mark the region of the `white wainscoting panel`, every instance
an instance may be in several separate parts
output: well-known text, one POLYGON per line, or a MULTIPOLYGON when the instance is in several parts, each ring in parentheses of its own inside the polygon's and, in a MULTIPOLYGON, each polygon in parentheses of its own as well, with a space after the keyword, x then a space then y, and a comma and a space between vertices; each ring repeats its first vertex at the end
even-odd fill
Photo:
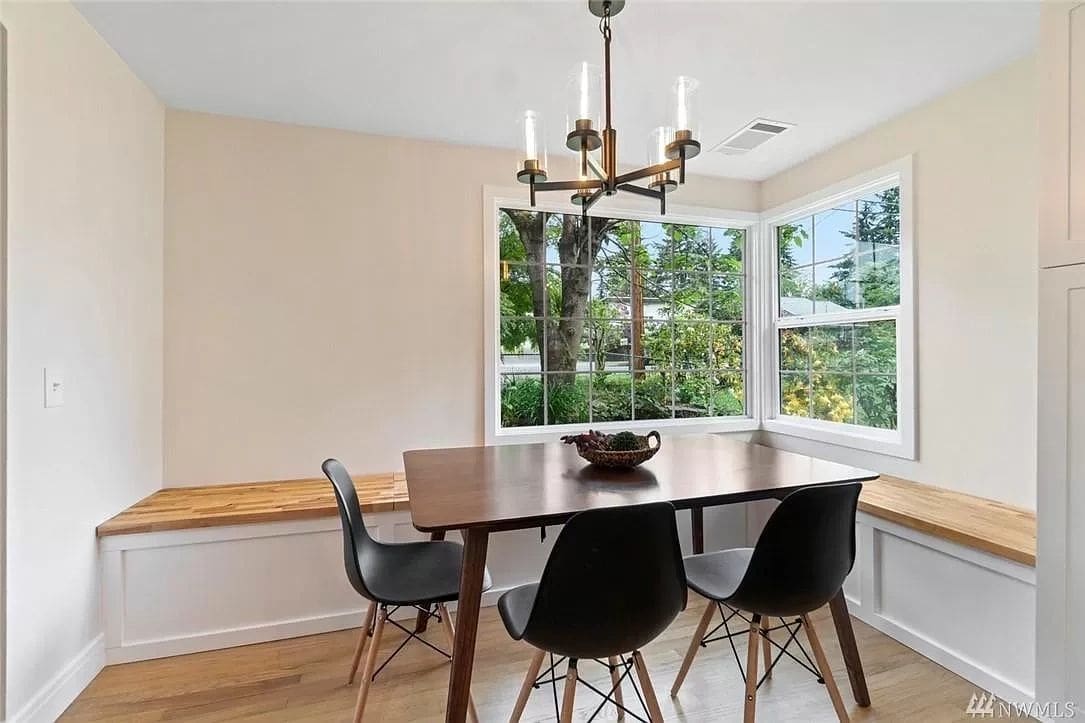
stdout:
MULTIPOLYGON (((188 653, 357 627, 364 613, 365 601, 352 590, 344 573, 341 533, 338 518, 321 519, 112 536, 101 539, 106 662, 112 664, 188 653)), ((538 579, 560 527, 549 527, 546 541, 541 543, 539 529, 494 533, 490 538, 487 562, 494 586, 483 598, 483 605, 492 605, 506 589, 538 579)), ((746 535, 744 509, 739 505, 705 510, 706 550, 742 545, 746 535)), ((377 540, 401 542, 428 538, 413 527, 408 511, 366 514, 367 527, 377 540)), ((683 547, 690 551, 689 512, 677 513, 683 547)))
POLYGON ((1036 589, 1034 568, 959 545, 859 512, 857 526, 857 562, 844 588, 853 615, 1004 700, 1032 701, 1035 688, 1035 641, 1036 589))

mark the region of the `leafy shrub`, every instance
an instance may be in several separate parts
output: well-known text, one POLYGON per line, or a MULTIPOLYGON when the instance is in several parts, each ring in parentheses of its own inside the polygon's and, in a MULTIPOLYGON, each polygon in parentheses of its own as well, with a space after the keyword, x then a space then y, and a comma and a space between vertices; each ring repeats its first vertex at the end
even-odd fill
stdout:
POLYGON ((501 403, 502 425, 506 427, 543 425, 543 392, 540 378, 533 376, 507 378, 502 385, 501 394, 501 403))
POLYGON ((588 396, 587 381, 583 375, 578 375, 574 381, 567 381, 559 377, 551 380, 548 392, 548 416, 550 424, 584 423, 588 421, 588 396))

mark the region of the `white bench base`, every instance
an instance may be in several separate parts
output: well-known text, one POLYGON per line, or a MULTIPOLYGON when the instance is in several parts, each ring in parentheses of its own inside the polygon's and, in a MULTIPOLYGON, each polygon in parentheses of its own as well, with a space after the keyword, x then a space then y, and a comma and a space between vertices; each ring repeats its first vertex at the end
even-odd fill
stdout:
POLYGON ((860 512, 857 521, 857 563, 844 588, 852 615, 1002 699, 1015 702, 1032 702, 1035 688, 1035 645, 1036 577, 1034 568, 966 547, 860 512))
MULTIPOLYGON (((338 517, 310 520, 110 536, 100 539, 103 587, 106 664, 112 664, 183 654, 351 628, 361 625, 365 603, 347 583, 343 565, 342 540, 338 517)), ((549 527, 546 542, 541 544, 538 529, 496 533, 490 539, 487 563, 495 586, 483 596, 483 605, 493 605, 504 590, 538 579, 559 527, 549 527)), ((706 549, 740 546, 746 535, 744 510, 739 505, 705 510, 706 549)), ((408 511, 366 514, 370 532, 376 539, 399 542, 428 538, 413 528, 408 511)), ((683 546, 689 545, 689 512, 677 513, 683 546)))

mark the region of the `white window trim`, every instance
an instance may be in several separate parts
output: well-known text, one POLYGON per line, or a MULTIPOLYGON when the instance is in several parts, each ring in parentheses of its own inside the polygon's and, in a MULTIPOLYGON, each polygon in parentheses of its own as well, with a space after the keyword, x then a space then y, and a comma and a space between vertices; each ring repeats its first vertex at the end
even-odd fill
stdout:
MULTIPOLYGON (((501 207, 578 214, 581 210, 570 203, 556 203, 551 199, 539 199, 534 207, 529 206, 525 187, 488 186, 483 187, 484 289, 484 407, 485 441, 486 445, 552 441, 564 434, 585 431, 586 424, 500 428, 500 400, 497 390, 497 331, 500 321, 498 262, 498 214, 501 207)), ((610 213, 633 220, 742 228, 747 230, 746 246, 744 250, 746 295, 746 333, 749 339, 756 339, 760 331, 755 319, 758 312, 756 300, 762 295, 758 254, 761 215, 753 212, 731 211, 668 203, 667 216, 659 216, 655 203, 627 195, 601 201, 594 214, 610 213)), ((642 430, 655 429, 688 432, 730 432, 753 431, 760 429, 762 391, 759 386, 762 376, 754 371, 762 368, 762 344, 745 342, 746 416, 692 419, 642 420, 591 423, 592 428, 602 430, 642 430)))
MULTIPOLYGON (((667 217, 659 216, 652 201, 626 196, 601 202, 602 212, 642 221, 666 221, 747 229, 746 266, 746 417, 593 423, 591 427, 603 430, 663 428, 688 432, 734 432, 762 430, 907 459, 917 459, 917 399, 915 322, 915 264, 913 158, 909 156, 758 214, 747 212, 668 204, 667 217), (901 304, 893 309, 869 309, 837 315, 817 315, 819 324, 836 318, 849 322, 894 318, 897 322, 897 348, 898 430, 887 430, 779 415, 776 329, 807 324, 810 317, 791 317, 778 323, 776 248, 773 227, 829 207, 845 198, 894 185, 900 185, 900 236, 901 304)), ((497 332, 499 321, 498 239, 497 235, 499 207, 530 209, 524 187, 483 186, 484 247, 484 431, 486 444, 518 443, 555 440, 560 435, 584 430, 584 424, 556 425, 499 429, 500 401, 497 391, 497 332)), ((540 198, 534 209, 557 213, 580 213, 576 206, 540 198)))
POLYGON ((908 459, 916 459, 916 368, 914 263, 915 252, 914 221, 913 158, 908 156, 764 212, 759 236, 762 240, 761 263, 769 272, 758 304, 761 308, 761 388, 762 430, 908 459), (829 208, 843 200, 895 185, 900 186, 900 245, 901 297, 899 306, 779 320, 776 265, 775 227, 829 208), (896 319, 897 357, 898 430, 880 430, 856 425, 815 420, 779 414, 779 391, 777 329, 807 325, 814 317, 819 324, 837 320, 850 323, 865 320, 896 319))

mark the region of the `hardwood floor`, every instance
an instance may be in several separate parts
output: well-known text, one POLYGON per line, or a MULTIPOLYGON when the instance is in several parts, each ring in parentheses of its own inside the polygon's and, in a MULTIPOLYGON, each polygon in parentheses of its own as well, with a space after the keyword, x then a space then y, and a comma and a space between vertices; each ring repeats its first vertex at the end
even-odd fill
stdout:
MULTIPOLYGON (((347 721, 351 717, 358 685, 346 686, 358 630, 340 632, 105 668, 60 719, 69 722, 101 721, 347 721)), ((854 706, 829 613, 824 609, 813 617, 853 721, 968 721, 964 710, 975 688, 969 683, 900 644, 856 620, 855 628, 874 705, 867 710, 854 706)), ((665 719, 684 721, 741 721, 744 689, 734 655, 726 640, 713 643, 699 652, 676 699, 668 694, 703 608, 702 600, 691 595, 689 607, 669 630, 643 651, 665 719)), ((372 687, 366 713, 366 721, 442 721, 449 667, 433 652, 418 643, 409 645, 379 676, 372 687)), ((507 721, 533 650, 508 638, 494 608, 485 608, 480 619, 473 691, 481 722, 507 721)), ((836 721, 827 690, 796 664, 784 658, 757 694, 758 720, 767 723, 786 721, 812 723, 836 721)), ((533 691, 522 719, 526 722, 553 719, 553 697, 548 687, 533 691)), ((575 720, 586 720, 600 700, 585 688, 577 691, 575 720)), ((582 662, 580 675, 600 688, 610 679, 605 667, 582 662)), ((398 645, 403 635, 392 628, 382 641, 380 661, 398 645)), ((440 626, 430 626, 426 639, 444 647, 440 626)), ((608 705, 597 719, 615 720, 614 707, 608 705)), ((740 660, 745 660, 745 641, 736 639, 740 660)), ((626 688, 626 705, 637 698, 626 688)))

